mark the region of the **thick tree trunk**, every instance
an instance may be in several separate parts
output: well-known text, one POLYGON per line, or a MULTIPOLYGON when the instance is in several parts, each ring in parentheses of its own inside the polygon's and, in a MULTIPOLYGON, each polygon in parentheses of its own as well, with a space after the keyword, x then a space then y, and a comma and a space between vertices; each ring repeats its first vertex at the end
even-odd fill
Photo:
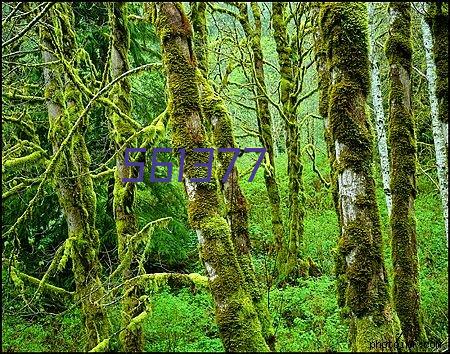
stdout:
POLYGON ((414 203, 416 192, 416 148, 415 129, 411 105, 411 81, 410 77, 412 68, 411 59, 412 53, 410 27, 411 20, 410 9, 410 3, 391 3, 389 5, 389 36, 386 45, 386 54, 390 65, 389 128, 389 140, 391 148, 392 168, 391 190, 393 203, 391 217, 392 245, 392 254, 394 270, 394 300, 397 313, 401 323, 403 335, 407 344, 413 344, 419 339, 421 328, 419 317, 419 289, 417 243, 414 203))
MULTIPOLYGON (((122 178, 136 178, 135 170, 124 165, 124 151, 119 151, 116 156, 116 168, 114 179, 113 205, 118 243, 118 253, 120 262, 125 264, 122 272, 123 282, 138 275, 137 265, 134 259, 134 244, 130 241, 138 231, 137 221, 134 209, 136 188, 136 183, 124 183, 122 178)), ((112 80, 129 70, 128 54, 130 39, 127 23, 127 16, 126 3, 110 3, 108 10, 111 33, 111 56, 110 71, 112 80)), ((144 306, 140 304, 139 297, 142 293, 142 289, 125 287, 122 302, 122 325, 125 329, 120 334, 120 338, 122 350, 128 352, 136 352, 143 351, 143 336, 140 322, 133 326, 128 326, 133 318, 139 315, 144 310, 144 306)), ((111 100, 119 107, 123 113, 130 115, 131 109, 131 99, 130 94, 131 88, 130 79, 126 77, 117 83, 110 95, 111 100)), ((113 129, 116 149, 120 148, 135 131, 134 126, 114 112, 110 112, 110 118, 113 129)), ((128 143, 133 146, 137 143, 135 138, 128 143)))
POLYGON ((448 162, 446 152, 446 144, 441 123, 439 119, 438 103, 436 95, 436 69, 432 51, 433 47, 431 31, 429 25, 423 16, 421 20, 421 25, 427 68, 426 72, 427 76, 430 105, 430 109, 432 121, 432 127, 436 158, 437 172, 440 190, 440 191, 447 241, 448 246, 448 162))
POLYGON ((384 109, 383 108, 383 99, 381 89, 381 85, 375 39, 376 32, 375 23, 375 4, 371 1, 368 5, 369 32, 371 72, 371 91, 373 107, 375 114, 376 131, 377 135, 378 149, 380 160, 381 173, 385 195, 388 214, 390 217, 392 206, 392 200, 390 186, 390 167, 387 143, 387 139, 384 109))
POLYGON ((269 349, 263 337, 260 323, 251 298, 246 289, 244 277, 238 261, 231 237, 231 231, 227 221, 219 214, 217 189, 215 179, 207 183, 193 183, 189 179, 200 176, 193 163, 206 162, 206 158, 199 153, 193 153, 192 148, 207 148, 202 122, 204 118, 201 109, 199 92, 197 83, 196 62, 192 49, 192 31, 191 26, 179 3, 163 3, 158 5, 156 25, 161 38, 164 65, 167 75, 169 95, 169 112, 172 129, 172 139, 175 148, 186 148, 186 158, 183 177, 188 198, 188 214, 191 225, 196 230, 200 245, 200 253, 208 275, 209 282, 216 306, 216 318, 223 343, 226 351, 265 351, 269 349))
MULTIPOLYGON (((54 175, 59 202, 65 214, 68 226, 68 238, 71 246, 70 255, 72 260, 76 289, 76 298, 81 302, 81 309, 87 334, 86 349, 90 350, 109 336, 109 322, 101 300, 104 293, 104 289, 100 279, 101 267, 98 257, 99 247, 99 234, 95 227, 96 199, 89 170, 90 158, 84 139, 84 132, 88 122, 83 122, 77 129, 61 156, 60 161, 54 175)), ((49 131, 49 138, 52 144, 54 152, 58 151, 62 142, 68 134, 77 118, 81 108, 81 95, 69 78, 63 74, 61 64, 54 64, 44 69, 45 91, 50 126, 49 131)), ((73 31, 73 12, 70 4, 61 3, 54 6, 50 11, 50 17, 54 22, 47 21, 53 26, 56 40, 66 59, 72 64, 76 51, 75 35, 73 31)), ((51 62, 57 60, 51 52, 58 52, 46 27, 41 26, 41 38, 43 46, 48 49, 43 51, 43 62, 51 62)))
POLYGON ((371 345, 375 340, 396 342, 393 320, 395 314, 390 303, 386 273, 383 258, 381 230, 379 215, 375 194, 375 185, 372 173, 372 163, 373 136, 365 111, 366 98, 369 88, 369 71, 367 33, 367 10, 364 3, 327 3, 322 7, 320 23, 327 55, 327 67, 331 74, 331 84, 328 97, 329 124, 335 148, 335 163, 337 172, 340 218, 342 233, 339 243, 338 251, 345 262, 345 279, 341 284, 345 289, 345 307, 349 310, 350 324, 350 343, 353 351, 372 351, 371 345))
POLYGON ((299 139, 300 135, 295 108, 295 104, 297 99, 293 91, 295 91, 294 64, 291 58, 291 53, 292 49, 289 44, 286 19, 285 18, 286 5, 284 3, 274 2, 272 6, 273 12, 273 27, 281 78, 280 93, 283 112, 287 121, 285 122, 286 128, 286 146, 288 159, 289 195, 288 201, 289 205, 289 236, 286 259, 279 261, 280 279, 288 278, 292 271, 294 276, 299 275, 294 271, 298 265, 300 246, 303 238, 304 200, 302 172, 303 168, 301 161, 301 152, 299 139))

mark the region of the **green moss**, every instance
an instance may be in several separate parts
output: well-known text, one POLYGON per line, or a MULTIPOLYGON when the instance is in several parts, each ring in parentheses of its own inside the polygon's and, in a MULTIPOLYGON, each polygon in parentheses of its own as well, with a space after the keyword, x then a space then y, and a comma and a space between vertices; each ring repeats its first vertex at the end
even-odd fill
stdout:
MULTIPOLYGON (((191 225, 196 229, 200 242, 200 254, 208 274, 211 289, 216 305, 216 318, 225 348, 229 351, 264 351, 268 350, 261 332, 261 325, 250 297, 245 288, 243 274, 238 262, 231 238, 231 230, 225 219, 220 216, 216 182, 207 183, 185 184, 189 195, 188 214, 191 225)), ((169 97, 169 112, 172 129, 172 140, 175 148, 185 147, 188 151, 196 147, 207 147, 207 142, 203 124, 205 123, 204 113, 201 107, 198 75, 192 50, 190 26, 180 4, 164 3, 158 6, 157 31, 161 39, 163 51, 163 62, 167 73, 169 97)), ((206 157, 199 154, 190 154, 194 157, 185 161, 185 178, 199 177, 192 163, 205 161, 206 157)))
POLYGON ((343 174, 349 172, 359 180, 360 185, 353 200, 339 196, 341 191, 337 191, 339 213, 351 209, 353 217, 348 221, 341 214, 339 219, 342 229, 336 260, 336 271, 338 282, 339 305, 347 310, 351 322, 349 338, 353 350, 367 350, 372 340, 385 341, 384 334, 394 332, 387 283, 386 272, 384 267, 379 214, 375 196, 375 185, 372 174, 373 152, 373 133, 367 118, 365 102, 368 90, 369 74, 368 69, 367 14, 365 4, 357 3, 346 4, 342 3, 326 3, 321 10, 321 30, 327 55, 327 69, 331 74, 331 86, 327 97, 329 126, 333 143, 339 144, 339 151, 334 151, 335 157, 333 167, 335 176, 344 177, 343 174), (372 321, 377 329, 372 331, 372 321), (379 331, 380 327, 387 330, 379 331))
POLYGON ((392 253, 394 269, 394 302, 401 324, 403 335, 407 343, 415 343, 419 338, 422 330, 419 318, 419 294, 416 226, 414 212, 414 201, 416 193, 416 149, 414 121, 411 108, 411 72, 412 66, 411 57, 410 30, 411 24, 410 3, 390 3, 389 10, 391 21, 390 34, 387 41, 386 50, 390 67, 390 91, 389 100, 390 104, 389 121, 389 141, 391 148, 391 182, 392 204, 391 220, 392 242, 392 253))
MULTIPOLYGON (((76 287, 76 299, 80 302, 87 335, 87 349, 93 348, 109 336, 109 322, 101 300, 104 294, 104 290, 99 278, 101 267, 98 259, 99 237, 95 225, 96 198, 91 177, 89 172, 90 158, 83 136, 87 125, 86 118, 75 130, 69 143, 65 147, 56 166, 53 176, 60 204, 66 216, 68 227, 68 249, 64 249, 61 260, 55 257, 51 267, 63 266, 70 254, 76 287)), ((81 107, 81 95, 67 74, 67 69, 64 76, 61 65, 55 66, 52 70, 45 68, 46 88, 45 94, 50 98, 48 102, 50 127, 49 136, 54 151, 58 151, 62 143, 71 130, 74 122, 78 119, 81 107)), ((61 4, 53 6, 49 18, 55 31, 56 40, 63 51, 66 58, 75 58, 76 49, 75 34, 73 30, 73 12, 70 4, 61 4)), ((57 52, 47 30, 41 29, 41 41, 52 51, 57 52)))

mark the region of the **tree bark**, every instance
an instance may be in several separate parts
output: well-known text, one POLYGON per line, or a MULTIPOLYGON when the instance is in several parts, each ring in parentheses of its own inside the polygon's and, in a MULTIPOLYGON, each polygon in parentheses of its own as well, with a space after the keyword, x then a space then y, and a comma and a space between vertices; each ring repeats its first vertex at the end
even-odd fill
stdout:
POLYGON ((239 21, 250 44, 253 56, 252 65, 252 76, 256 86, 255 90, 256 96, 256 108, 260 142, 265 147, 267 152, 266 167, 264 171, 264 178, 269 200, 271 210, 272 226, 272 230, 275 242, 275 248, 277 259, 277 268, 282 266, 285 261, 287 252, 287 244, 284 237, 284 229, 281 208, 279 189, 276 179, 276 174, 274 148, 272 132, 272 121, 269 109, 269 102, 265 95, 267 91, 265 83, 264 64, 261 42, 262 29, 261 24, 261 12, 258 4, 253 2, 251 6, 254 22, 254 28, 250 24, 247 3, 237 3, 240 13, 239 21))
MULTIPOLYGON (((101 267, 98 257, 99 249, 99 234, 95 227, 96 205, 96 197, 89 169, 90 158, 84 138, 87 120, 79 126, 62 154, 54 175, 59 201, 67 220, 68 228, 68 239, 72 240, 70 244, 70 256, 72 260, 76 289, 76 298, 81 304, 81 310, 87 334, 86 350, 92 349, 109 336, 110 325, 102 301, 104 289, 100 279, 101 267)), ((54 152, 58 151, 62 142, 68 134, 72 126, 77 119, 81 108, 81 95, 68 76, 64 75, 61 64, 53 64, 44 68, 45 90, 50 127, 49 136, 54 152)), ((53 26, 56 46, 46 26, 41 26, 41 40, 44 47, 49 49, 43 51, 43 59, 46 63, 55 61, 56 57, 51 52, 58 52, 57 44, 65 58, 73 65, 76 51, 75 36, 73 26, 74 17, 71 5, 66 3, 61 3, 53 6, 47 19, 47 24, 53 26)))
POLYGON ((375 4, 371 1, 368 5, 369 32, 371 72, 371 92, 373 108, 375 113, 375 118, 379 157, 380 157, 380 162, 381 172, 386 201, 387 210, 389 216, 391 215, 392 201, 390 186, 390 169, 387 140, 385 117, 383 106, 383 99, 381 89, 381 85, 376 48, 375 35, 376 35, 375 20, 375 4))
POLYGON ((427 21, 422 16, 421 21, 421 25, 427 68, 426 73, 427 77, 430 106, 430 110, 432 121, 432 127, 436 159, 437 171, 444 220, 447 242, 448 246, 448 165, 446 145, 444 134, 441 123, 439 119, 439 112, 438 101, 436 95, 436 69, 433 54, 433 47, 431 30, 427 21))
POLYGON ((272 3, 273 15, 273 22, 274 38, 276 43, 277 57, 280 68, 281 81, 280 90, 281 103, 286 122, 286 145, 288 161, 289 193, 288 203, 289 205, 289 235, 286 259, 280 261, 278 266, 281 270, 279 276, 288 279, 292 271, 294 276, 299 274, 294 270, 298 267, 300 246, 303 238, 304 201, 303 182, 302 176, 303 168, 301 161, 301 152, 299 139, 300 135, 295 107, 298 97, 293 93, 296 89, 296 84, 294 76, 294 64, 291 58, 291 53, 292 49, 289 44, 288 33, 286 19, 286 4, 278 2, 272 3))
POLYGON ((328 103, 329 124, 335 149, 335 163, 338 180, 338 198, 342 235, 339 241, 338 250, 345 265, 341 283, 345 297, 345 307, 348 311, 350 322, 349 340, 353 351, 372 351, 370 343, 376 341, 395 341, 396 337, 393 322, 395 315, 390 303, 386 272, 384 267, 380 221, 375 192, 375 185, 372 173, 373 157, 373 134, 366 116, 365 107, 369 86, 369 70, 367 32, 367 9, 363 3, 325 3, 321 9, 320 22, 327 58, 327 68, 331 75, 328 103))
MULTIPOLYGON (((325 45, 325 40, 320 23, 320 5, 316 5, 311 7, 311 15, 315 18, 316 24, 315 28, 317 29, 314 33, 314 49, 316 61, 316 68, 318 76, 319 98, 318 112, 323 119, 324 137, 327 149, 327 154, 330 167, 330 180, 332 199, 339 225, 341 224, 340 220, 341 210, 339 202, 339 197, 337 175, 336 167, 335 163, 336 159, 334 142, 332 136, 328 111, 328 107, 329 103, 328 98, 331 79, 330 73, 327 67, 327 51, 325 45)), ((345 305, 345 292, 347 285, 347 281, 345 276, 346 270, 346 262, 341 252, 335 252, 335 267, 334 271, 337 281, 337 298, 339 307, 343 308, 345 305)), ((342 238, 342 230, 340 227, 338 240, 342 238)))
MULTIPOLYGON (((136 188, 136 184, 132 182, 123 182, 123 178, 136 178, 136 170, 125 166, 124 159, 124 150, 117 152, 116 159, 116 168, 114 176, 113 205, 118 243, 118 253, 120 262, 124 264, 122 275, 124 282, 138 275, 137 265, 134 257, 135 245, 131 240, 138 231, 137 219, 134 211, 136 188)), ((111 57, 110 70, 111 78, 115 79, 130 69, 128 57, 130 38, 127 20, 127 3, 110 3, 108 7, 109 22, 111 30, 111 57)), ((122 325, 125 329, 120 334, 120 339, 122 350, 128 352, 142 352, 144 343, 141 322, 133 326, 128 326, 133 318, 139 315, 146 308, 139 302, 139 296, 143 294, 138 285, 133 287, 124 287, 124 292, 122 300, 122 325)), ((122 112, 129 116, 131 112, 131 86, 129 78, 125 77, 115 85, 110 95, 111 100, 120 108, 122 112)), ((135 128, 131 123, 112 111, 110 115, 113 131, 113 135, 116 149, 120 148, 135 132, 135 128)), ((136 139, 131 139, 130 146, 136 146, 136 139)))
POLYGON ((442 2, 430 3, 429 9, 431 16, 431 26, 433 37, 433 50, 436 69, 436 96, 438 101, 439 111, 439 119, 441 123, 446 147, 446 159, 448 159, 448 28, 449 24, 448 9, 448 3, 442 2))
POLYGON ((172 129, 172 140, 175 148, 186 148, 186 158, 183 177, 188 199, 188 214, 191 226, 196 229, 200 247, 200 254, 208 275, 209 282, 216 306, 216 319, 224 346, 227 351, 268 351, 268 347, 262 335, 261 326, 250 295, 246 290, 244 276, 238 261, 231 237, 231 230, 225 219, 220 215, 216 183, 214 179, 210 182, 193 183, 189 179, 201 177, 193 164, 206 161, 205 156, 192 152, 192 148, 207 148, 205 134, 202 123, 205 119, 201 110, 199 89, 198 89, 196 60, 192 48, 192 30, 191 25, 179 3, 159 3, 157 7, 156 26, 161 40, 163 52, 163 61, 167 76, 169 96, 169 112, 172 129))
MULTIPOLYGON (((274 352, 276 340, 268 307, 261 285, 257 279, 252 260, 248 220, 248 203, 240 186, 238 170, 235 164, 226 182, 222 181, 221 176, 224 176, 231 160, 231 154, 218 153, 218 174, 220 189, 225 201, 225 215, 231 230, 231 237, 240 267, 243 273, 247 291, 250 293, 262 327, 262 332, 265 340, 270 349, 274 352)), ((201 108, 207 121, 207 125, 212 132, 212 140, 215 148, 237 148, 233 133, 232 118, 223 100, 207 79, 208 69, 206 15, 205 17, 206 6, 201 6, 202 3, 192 3, 191 8, 191 20, 193 24, 194 40, 194 46, 195 56, 203 60, 198 60, 200 72, 197 72, 199 83, 201 108), (199 64, 203 61, 203 65, 199 64)))
POLYGON ((416 148, 415 129, 411 105, 411 75, 412 65, 411 61, 412 53, 410 28, 411 24, 410 3, 391 3, 389 5, 389 35, 386 45, 386 53, 390 67, 389 76, 390 80, 389 111, 389 140, 391 148, 392 162, 392 177, 391 181, 392 199, 391 227, 392 237, 392 254, 394 270, 394 302, 406 343, 412 345, 419 339, 421 328, 419 317, 419 309, 420 305, 417 242, 414 203, 417 191, 416 186, 416 148))

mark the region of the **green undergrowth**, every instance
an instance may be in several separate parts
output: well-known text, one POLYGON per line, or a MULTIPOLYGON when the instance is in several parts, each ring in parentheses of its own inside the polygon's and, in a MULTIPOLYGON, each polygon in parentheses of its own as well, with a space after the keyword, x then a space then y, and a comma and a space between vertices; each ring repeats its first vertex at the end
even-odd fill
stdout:
MULTIPOLYGON (((347 325, 340 320, 336 297, 333 257, 338 235, 337 220, 328 190, 319 182, 316 174, 312 171, 310 161, 304 158, 304 173, 306 204, 305 233, 301 253, 302 258, 310 257, 321 270, 322 276, 302 278, 282 289, 270 288, 269 293, 270 311, 274 320, 278 351, 347 351, 347 325)), ((165 288, 151 296, 152 313, 143 324, 146 351, 223 351, 217 326, 214 322, 214 307, 211 296, 203 291, 194 292, 190 289, 176 290, 165 288)), ((446 243, 439 196, 429 177, 421 174, 418 178, 418 193, 415 205, 419 248, 421 302, 421 313, 429 342, 445 341, 448 330, 448 280, 446 243)), ((69 351, 82 350, 84 343, 81 319, 76 308, 58 316, 42 313, 32 316, 17 316, 28 311, 18 309, 24 306, 18 293, 6 284, 3 288, 2 351, 69 351)), ((248 174, 242 177, 242 187, 250 203, 250 231, 253 247, 254 262, 261 281, 266 285, 270 279, 269 245, 272 241, 270 218, 267 209, 267 199, 261 168, 253 182, 247 182, 248 174)), ((391 287, 392 283, 392 265, 390 244, 389 223, 379 170, 375 170, 377 198, 381 215, 385 260, 391 287)), ((277 157, 277 172, 285 221, 287 216, 286 204, 287 192, 286 159, 283 154, 277 157)), ((120 323, 120 309, 114 305, 109 308, 114 331, 118 331, 120 323)), ((317 165, 323 175, 327 176, 328 164, 323 152, 317 154, 317 165)), ((239 162, 240 171, 245 171, 252 165, 250 157, 244 155, 239 162)), ((154 190, 151 198, 146 199, 148 204, 157 204, 158 193, 154 190)), ((116 339, 112 339, 112 349, 117 351, 116 339)), ((171 237, 175 237, 177 229, 172 229, 171 237)), ((52 312, 47 307, 43 304, 43 311, 52 312)), ((195 270, 204 271, 197 265, 195 270)), ((5 285, 5 271, 2 278, 5 285)))

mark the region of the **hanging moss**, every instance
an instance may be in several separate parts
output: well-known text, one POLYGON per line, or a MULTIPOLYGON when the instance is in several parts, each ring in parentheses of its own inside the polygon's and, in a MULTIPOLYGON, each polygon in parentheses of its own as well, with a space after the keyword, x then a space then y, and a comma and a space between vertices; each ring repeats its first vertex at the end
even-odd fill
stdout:
MULTIPOLYGON (((75 299, 81 303, 81 312, 83 316, 87 335, 86 349, 92 349, 109 336, 110 325, 102 301, 104 290, 99 277, 101 268, 98 258, 99 238, 95 225, 96 198, 89 170, 90 158, 83 136, 87 125, 86 119, 77 128, 61 155, 54 172, 54 184, 57 190, 58 198, 67 220, 68 228, 68 250, 64 249, 63 259, 54 261, 54 268, 65 263, 64 257, 70 252, 76 288, 75 299)), ((45 94, 47 98, 47 104, 49 115, 49 138, 53 147, 53 151, 57 151, 78 118, 81 108, 81 95, 68 76, 63 73, 61 66, 55 64, 54 68, 44 68, 44 75, 46 82, 45 94)), ((73 31, 73 13, 70 3, 53 5, 49 17, 54 21, 50 24, 54 28, 56 40, 66 58, 73 58, 76 51, 75 35, 73 31)), ((41 38, 43 45, 53 51, 57 51, 45 26, 41 28, 41 38)), ((55 61, 52 53, 43 51, 44 61, 55 61)))

